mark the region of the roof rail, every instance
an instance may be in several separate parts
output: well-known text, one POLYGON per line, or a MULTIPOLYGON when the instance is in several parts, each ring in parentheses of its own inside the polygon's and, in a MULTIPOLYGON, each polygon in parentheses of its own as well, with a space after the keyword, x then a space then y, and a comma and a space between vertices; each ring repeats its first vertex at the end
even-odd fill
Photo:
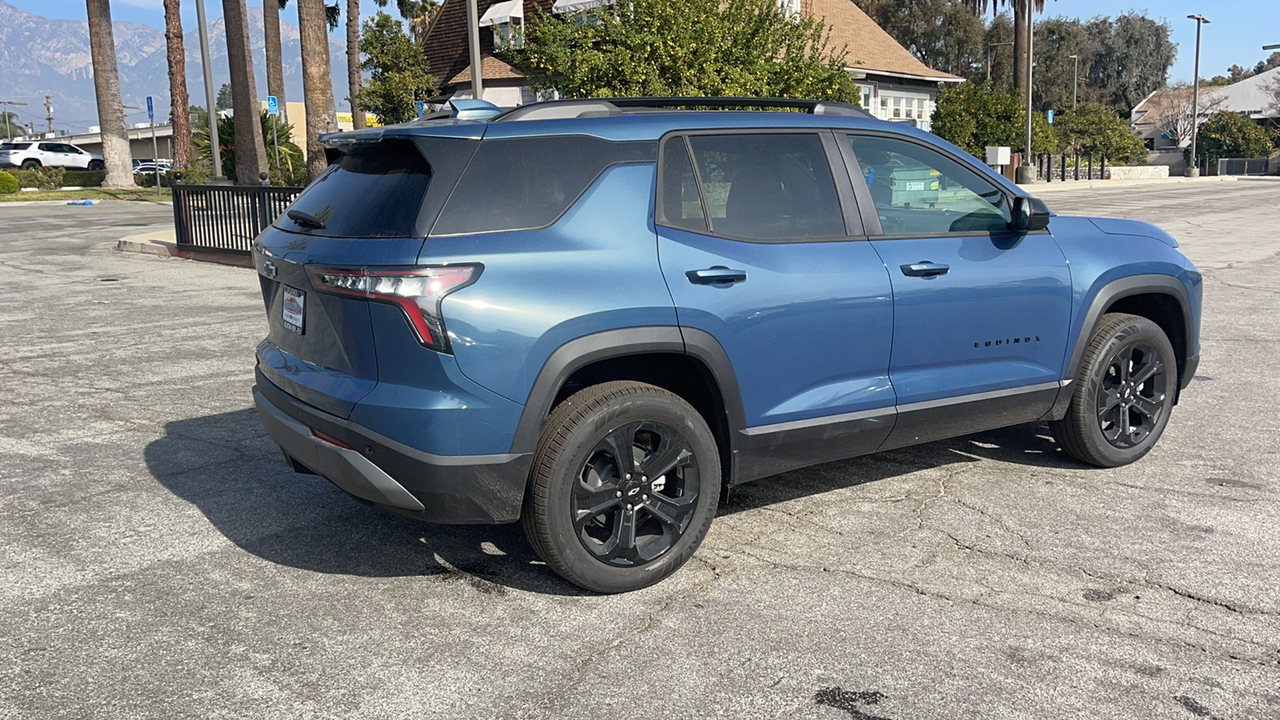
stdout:
POLYGON ((856 117, 872 119, 872 115, 860 107, 846 103, 812 100, 770 98, 699 97, 639 97, 635 98, 613 98, 547 101, 525 105, 492 118, 495 121, 511 121, 545 119, 566 119, 584 117, 617 115, 627 112, 698 108, 714 108, 737 109, 745 108, 778 109, 782 108, 804 110, 811 114, 856 117))

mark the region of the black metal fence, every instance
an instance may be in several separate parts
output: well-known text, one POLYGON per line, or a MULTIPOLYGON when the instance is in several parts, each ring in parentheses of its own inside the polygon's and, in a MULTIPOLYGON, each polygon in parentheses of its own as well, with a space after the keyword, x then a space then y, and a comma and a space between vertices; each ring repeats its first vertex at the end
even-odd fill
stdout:
POLYGON ((1037 155, 1034 160, 1036 169, 1036 178, 1047 182, 1107 179, 1107 161, 1105 157, 1088 154, 1063 154, 1056 155, 1048 154, 1037 155))
POLYGON ((287 208, 304 188, 293 187, 210 185, 188 185, 174 182, 172 189, 177 246, 181 247, 214 250, 247 255, 256 236, 287 208))
POLYGON ((1222 158, 1217 161, 1217 175, 1266 175, 1268 167, 1268 158, 1222 158))

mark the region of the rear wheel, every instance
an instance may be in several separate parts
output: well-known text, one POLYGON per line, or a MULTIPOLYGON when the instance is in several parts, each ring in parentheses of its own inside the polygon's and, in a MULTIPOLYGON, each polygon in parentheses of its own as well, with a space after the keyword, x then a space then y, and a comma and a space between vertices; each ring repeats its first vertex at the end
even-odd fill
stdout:
POLYGON ((533 464, 531 486, 521 518, 525 532, 536 553, 561 576, 585 589, 605 593, 625 592, 652 585, 675 571, 693 555, 710 526, 719 499, 720 469, 718 446, 704 419, 686 401, 664 389, 636 382, 611 382, 584 389, 559 405, 545 424, 533 464))
POLYGON ((1050 422, 1051 431, 1065 452, 1083 462, 1102 467, 1114 467, 1134 462, 1150 451, 1166 427, 1176 394, 1178 381, 1176 356, 1168 339, 1159 326, 1146 318, 1125 314, 1107 314, 1103 319, 1085 350, 1068 411, 1064 419, 1050 422))
POLYGON ((40 161, 32 159, 27 159, 29 160, 24 160, 21 164, 22 169, 37 169, 43 167, 40 161))
POLYGON ((87 169, 90 171, 100 171, 104 169, 104 165, 103 161, 97 160, 92 160, 89 164, 87 169))

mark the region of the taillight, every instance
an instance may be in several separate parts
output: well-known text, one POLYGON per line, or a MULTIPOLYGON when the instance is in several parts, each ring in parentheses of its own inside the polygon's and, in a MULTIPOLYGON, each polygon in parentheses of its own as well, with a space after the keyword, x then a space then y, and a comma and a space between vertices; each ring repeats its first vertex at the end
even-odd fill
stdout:
POLYGON ((445 330, 440 308, 442 299, 449 293, 473 283, 483 270, 481 265, 451 265, 431 267, 386 267, 340 268, 308 267, 313 286, 317 291, 393 304, 400 307, 419 342, 426 347, 442 352, 450 352, 450 345, 445 330))

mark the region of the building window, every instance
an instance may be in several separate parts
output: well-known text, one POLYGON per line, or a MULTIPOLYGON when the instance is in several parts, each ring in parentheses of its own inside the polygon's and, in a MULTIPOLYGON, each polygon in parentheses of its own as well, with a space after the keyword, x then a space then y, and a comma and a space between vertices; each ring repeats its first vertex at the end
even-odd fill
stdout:
POLYGON ((495 47, 500 49, 513 48, 520 48, 524 46, 524 38, 522 30, 522 18, 512 17, 506 22, 493 25, 495 47))
POLYGON ((779 7, 785 12, 789 14, 797 14, 801 12, 801 0, 779 0, 779 7))
POLYGON ((896 97, 891 100, 893 100, 893 113, 892 117, 897 118, 902 118, 902 98, 896 97))
POLYGON ((492 5, 484 14, 478 23, 480 27, 492 26, 494 34, 494 43, 496 48, 523 47, 523 25, 524 9, 523 0, 507 0, 492 5))

